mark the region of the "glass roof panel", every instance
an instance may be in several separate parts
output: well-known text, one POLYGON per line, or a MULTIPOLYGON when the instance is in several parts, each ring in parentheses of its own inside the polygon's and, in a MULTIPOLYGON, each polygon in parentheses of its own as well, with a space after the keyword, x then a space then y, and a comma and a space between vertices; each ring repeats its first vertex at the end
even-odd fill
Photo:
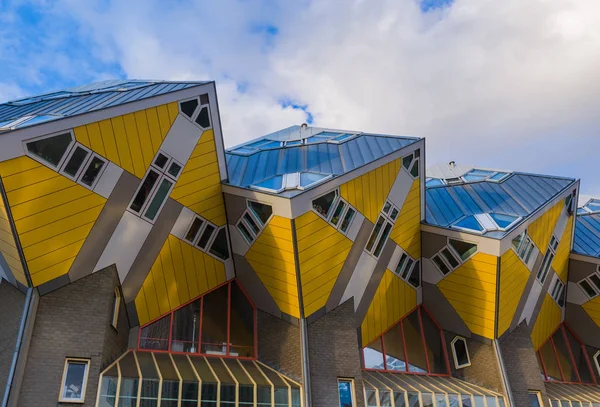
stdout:
POLYGON ((40 123, 58 118, 58 116, 50 115, 43 115, 39 116, 35 116, 32 118, 23 122, 16 126, 18 128, 33 125, 39 123, 40 123))
POLYGON ((445 185, 443 181, 441 179, 433 178, 427 181, 426 182, 426 187, 432 187, 443 186, 445 185))
POLYGON ((295 146, 300 145, 302 144, 302 140, 294 140, 290 141, 287 141, 285 145, 288 146, 295 146))
POLYGON ((283 177, 284 176, 278 175, 265 180, 253 186, 272 190, 277 192, 278 191, 282 189, 283 177))
POLYGON ((308 144, 315 143, 324 142, 332 138, 330 137, 323 137, 316 135, 314 136, 313 136, 306 138, 306 143, 308 144))
POLYGON ((504 229, 506 228, 516 221, 519 218, 516 216, 508 215, 496 213, 489 213, 490 216, 499 227, 500 228, 504 229))
POLYGON ((481 232, 485 231, 484 230, 484 229, 474 216, 470 215, 455 223, 454 226, 462 228, 469 229, 481 232))
POLYGON ((320 181, 324 178, 328 176, 327 175, 315 173, 308 172, 304 172, 300 174, 300 186, 302 187, 306 187, 316 182, 320 181))
POLYGON ((468 182, 479 181, 483 180, 487 177, 484 175, 471 174, 467 174, 462 177, 468 182))
POLYGON ((338 136, 334 138, 334 140, 339 141, 343 141, 355 135, 353 134, 346 133, 338 136))
POLYGON ((497 181, 503 178, 509 174, 506 172, 499 172, 490 177, 491 180, 495 180, 497 181))
POLYGON ((233 150, 232 151, 232 152, 244 154, 249 154, 255 152, 256 150, 251 148, 241 147, 233 150))

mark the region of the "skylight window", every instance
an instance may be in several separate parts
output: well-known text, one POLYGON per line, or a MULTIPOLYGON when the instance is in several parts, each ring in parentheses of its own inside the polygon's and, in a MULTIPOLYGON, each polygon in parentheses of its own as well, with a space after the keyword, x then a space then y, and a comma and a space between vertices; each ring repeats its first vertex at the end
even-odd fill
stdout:
POLYGON ((287 147, 302 145, 303 141, 301 140, 290 140, 292 141, 287 141, 285 142, 285 146, 289 146, 287 147))
POLYGON ((471 231, 474 231, 480 233, 484 233, 485 229, 483 227, 473 215, 470 215, 457 222, 453 225, 455 228, 464 229, 471 231))
POLYGON ((41 115, 39 116, 33 116, 29 119, 25 121, 21 122, 15 126, 15 128, 19 128, 33 125, 55 119, 61 116, 49 115, 41 115))
POLYGON ((502 180, 503 179, 510 174, 506 172, 497 172, 489 178, 489 180, 498 181, 502 180))
POLYGON ((489 215, 492 219, 498 226, 500 230, 505 230, 509 228, 516 222, 519 220, 519 217, 510 215, 495 213, 490 213, 489 215))
POLYGON ((446 185, 444 181, 441 179, 435 178, 431 178, 426 181, 426 187, 430 188, 431 187, 445 186, 446 185))
POLYGON ((279 192, 283 191, 283 175, 279 175, 267 179, 253 186, 258 189, 264 189, 271 190, 268 192, 279 192))
POLYGON ((299 185, 304 188, 308 187, 323 180, 328 175, 322 174, 306 172, 302 172, 304 173, 300 173, 300 180, 299 185))
POLYGON ((454 223, 452 226, 456 228, 471 231, 482 234, 491 231, 506 231, 516 224, 522 218, 516 216, 497 213, 492 213, 488 214, 481 214, 469 215, 454 223))
POLYGON ((272 192, 279 193, 288 190, 297 189, 302 190, 310 188, 331 178, 331 174, 327 175, 318 173, 306 172, 297 173, 292 173, 275 176, 251 186, 252 187, 258 189, 269 190, 266 192, 272 192))
POLYGON ((473 169, 463 176, 464 180, 468 182, 480 181, 484 180, 493 174, 493 172, 492 171, 482 170, 473 169))

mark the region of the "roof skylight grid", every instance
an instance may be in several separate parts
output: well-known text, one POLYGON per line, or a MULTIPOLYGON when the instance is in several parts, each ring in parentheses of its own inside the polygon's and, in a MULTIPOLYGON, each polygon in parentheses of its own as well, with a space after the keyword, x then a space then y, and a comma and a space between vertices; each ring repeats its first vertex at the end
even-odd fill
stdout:
POLYGON ((507 178, 511 173, 503 171, 488 170, 475 168, 461 176, 448 178, 444 179, 440 178, 428 178, 426 182, 426 187, 430 188, 467 183, 486 181, 495 182, 500 182, 507 178))
POLYGON ((249 155, 256 152, 269 149, 275 149, 285 147, 294 147, 319 143, 324 143, 339 144, 347 141, 357 136, 362 133, 332 132, 325 131, 303 138, 283 141, 273 140, 267 138, 256 141, 232 149, 227 152, 245 155, 249 155))
POLYGON ((507 231, 523 218, 511 215, 496 213, 484 213, 482 214, 468 215, 461 218, 452 224, 452 227, 458 229, 481 234, 491 231, 507 231))
POLYGON ((590 199, 583 207, 579 208, 578 209, 578 214, 595 213, 600 213, 600 199, 590 199))
POLYGON ((293 173, 278 175, 271 177, 256 184, 250 185, 251 188, 271 193, 280 193, 286 190, 304 190, 317 185, 333 177, 334 175, 309 172, 295 172, 293 173))

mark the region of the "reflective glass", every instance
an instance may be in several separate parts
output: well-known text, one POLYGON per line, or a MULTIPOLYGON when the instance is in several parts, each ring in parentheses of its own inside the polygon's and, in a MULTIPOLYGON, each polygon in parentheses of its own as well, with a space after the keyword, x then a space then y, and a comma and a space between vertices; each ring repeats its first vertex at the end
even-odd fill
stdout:
POLYGON ((229 257, 229 249, 227 239, 226 231, 223 226, 217 233, 217 234, 211 245, 209 252, 215 256, 223 260, 227 260, 229 257))
POLYGON ((391 401, 391 395, 389 391, 381 390, 379 390, 379 398, 380 404, 379 402, 380 407, 390 407, 392 406, 391 401))
POLYGON ((72 177, 76 177, 77 173, 83 164, 89 153, 88 151, 78 146, 77 146, 69 159, 64 167, 63 172, 72 177))
POLYGON ((452 252, 447 248, 445 248, 440 251, 441 255, 445 258, 452 269, 456 268, 459 264, 458 260, 456 258, 452 252))
POLYGON ((472 400, 470 395, 461 395, 462 407, 472 407, 472 400))
POLYGON ((494 221, 498 226, 499 228, 504 229, 511 225, 514 222, 518 219, 518 217, 504 214, 494 213, 490 213, 489 215, 494 221))
POLYGON ((197 407, 198 401, 199 383, 197 382, 184 381, 182 384, 181 407, 197 407))
POLYGON ((498 172, 489 178, 489 179, 497 181, 501 179, 507 175, 509 174, 505 172, 498 172))
POLYGON ((186 235, 185 239, 192 243, 195 241, 198 234, 204 222, 204 221, 199 218, 195 218, 189 230, 186 235))
POLYGON ((246 222, 252 231, 255 235, 259 234, 260 230, 259 226, 257 225, 255 221, 249 213, 245 212, 243 216, 243 218, 246 222))
POLYGON ((563 375, 563 380, 567 382, 578 382, 577 373, 574 366, 573 366, 570 354, 570 349, 567 343, 565 342, 562 330, 564 328, 561 326, 552 337, 554 344, 555 348, 563 375))
POLYGON ((450 407, 460 407, 459 399, 457 394, 448 394, 449 406, 450 407))
POLYGON ((381 338, 376 340, 368 346, 363 349, 365 368, 370 369, 376 369, 381 370, 385 369, 384 360, 384 356, 382 350, 381 338))
POLYGON ((248 201, 248 205, 256 217, 264 226, 272 214, 272 207, 268 205, 252 201, 248 201))
POLYGON ((386 361, 388 370, 401 371, 406 371, 406 360, 404 350, 404 344, 402 336, 402 331, 401 324, 398 323, 385 333, 383 337, 386 349, 386 361))
POLYGON ((195 122, 205 129, 210 127, 210 122, 209 111, 208 106, 204 106, 206 107, 203 107, 195 120, 195 122))
POLYGON ((178 164, 174 162, 172 162, 167 172, 168 172, 168 174, 175 178, 179 175, 180 172, 182 167, 178 164))
POLYGON ((497 404, 496 397, 490 396, 486 396, 486 401, 487 407, 498 407, 497 404))
POLYGON ((592 287, 587 280, 582 280, 579 284, 581 287, 586 293, 590 298, 594 297, 597 295, 596 291, 592 287))
POLYGON ((339 395, 340 407, 354 407, 353 401, 352 384, 350 381, 338 380, 338 389, 339 395))
POLYGON ((414 177, 418 177, 419 173, 419 162, 417 159, 410 170, 410 174, 414 177))
POLYGON ((405 397, 405 393, 401 391, 400 392, 396 391, 394 391, 394 399, 395 407, 405 407, 406 403, 405 397))
POLYGON ((92 187, 96 179, 100 173, 102 169, 106 163, 106 161, 97 157, 93 157, 90 163, 85 171, 81 177, 81 183, 86 185, 92 187))
POLYGON ((353 208, 348 208, 345 215, 341 225, 340 230, 345 233, 348 229, 356 212, 353 208))
POLYGON ((217 397, 217 383, 209 383, 203 382, 201 388, 201 407, 216 407, 217 397))
MULTIPOLYGON (((436 400, 436 407, 447 407, 446 399, 446 395, 445 394, 437 393, 435 394, 436 400)), ((490 407, 494 407, 492 406, 487 406, 490 407)))
POLYGON ((312 204, 314 209, 325 218, 328 218, 332 205, 337 196, 337 189, 329 193, 318 198, 313 200, 312 204))
POLYGON ((413 155, 411 153, 410 155, 403 157, 403 164, 404 168, 408 170, 409 169, 413 159, 413 155))
POLYGON ((458 222, 457 222, 453 225, 455 226, 466 229, 482 232, 484 231, 484 229, 474 216, 471 215, 466 217, 458 222))
POLYGON ((254 406, 254 385, 246 385, 240 384, 238 391, 238 404, 241 406, 254 406))
POLYGON ((231 289, 230 340, 230 356, 254 357, 254 324, 255 316, 253 307, 237 284, 231 282, 231 289))
POLYGON ((313 173, 307 172, 303 172, 301 173, 300 174, 300 184, 298 184, 302 187, 306 187, 309 186, 314 183, 315 183, 324 179, 328 175, 313 173))
POLYGON ((421 279, 421 275, 420 260, 417 260, 412 268, 408 281, 413 287, 418 288, 420 287, 421 279))
POLYGON ((160 407, 178 407, 179 389, 179 381, 171 380, 163 380, 162 387, 161 402, 160 407))
POLYGON ((86 362, 69 361, 67 364, 65 377, 62 390, 61 399, 66 400, 79 400, 83 399, 83 393, 85 385, 86 373, 88 365, 86 362))
POLYGON ((276 387, 274 393, 275 402, 274 406, 277 407, 288 407, 289 401, 289 396, 288 389, 286 388, 276 387))
POLYGON ((431 393, 421 393, 422 403, 422 407, 433 407, 433 398, 431 393))
POLYGON ((168 315, 142 328, 140 335, 140 349, 161 350, 168 350, 169 342, 170 315, 168 315))
POLYGON ((38 140, 29 142, 26 145, 28 151, 54 166, 58 166, 62 158, 67 151, 72 141, 72 137, 70 133, 63 134, 38 140))
POLYGON ((366 249, 369 253, 371 251, 378 235, 382 227, 384 222, 384 217, 380 216, 371 234, 368 242, 367 243, 366 249))
POLYGON ((420 406, 419 397, 419 393, 412 392, 408 392, 408 407, 418 407, 420 406))
POLYGON ((272 405, 271 400, 271 387, 263 386, 258 386, 257 389, 257 405, 260 406, 268 406, 270 407, 272 405))
POLYGON ((473 396, 475 403, 475 407, 485 407, 484 401, 484 397, 479 395, 475 395, 473 396))
POLYGON ((171 351, 176 352, 189 352, 194 353, 198 352, 198 348, 200 324, 200 300, 197 300, 175 311, 173 317, 171 351))
POLYGON ((139 213, 149 196, 151 192, 159 177, 158 171, 150 170, 144 179, 130 207, 134 211, 139 213))
POLYGON ((374 251, 373 252, 374 256, 378 257, 381 253, 387 240, 392 228, 392 224, 388 222, 386 222, 386 223, 380 238, 374 251))
POLYGON ((428 314, 424 309, 420 309, 420 312, 428 355, 428 359, 430 368, 430 373, 447 374, 448 372, 442 339, 440 331, 428 314))
POLYGON ((276 192, 282 189, 283 181, 283 176, 276 176, 269 178, 255 185, 258 187, 272 190, 276 192))
POLYGON ((543 362, 545 370, 546 375, 549 380, 560 381, 562 380, 559 366, 556 360, 556 357, 552 346, 551 341, 547 341, 539 350, 539 356, 543 362))
POLYGON ((154 165, 163 170, 168 161, 168 157, 163 154, 159 152, 154 162, 154 165))
POLYGON ((340 216, 343 212, 344 209, 346 205, 342 200, 339 200, 335 210, 334 211, 330 221, 332 224, 337 226, 340 216))
POLYGON ((367 389, 366 391, 367 407, 378 407, 378 404, 377 395, 376 391, 371 389, 367 389))
POLYGON ((104 375, 102 379, 100 392, 99 403, 98 407, 104 407, 115 406, 116 402, 117 385, 118 381, 118 377, 113 377, 104 375))
POLYGON ((138 387, 139 379, 135 378, 122 377, 121 379, 119 397, 119 406, 124 407, 137 407, 137 399, 138 387))
POLYGON ((151 220, 154 220, 163 204, 168 197, 169 192, 174 183, 165 178, 163 178, 151 202, 148 206, 145 212, 144 216, 151 220))
POLYGON ((432 187, 443 186, 445 185, 443 181, 439 179, 434 178, 427 181, 426 182, 426 187, 432 187))
POLYGON ((160 381, 157 379, 147 379, 143 378, 141 384, 140 403, 140 407, 153 407, 157 406, 158 400, 158 393, 160 381))
POLYGON ((449 268, 443 261, 440 256, 436 254, 431 259, 438 268, 444 275, 448 274, 451 270, 449 268))
POLYGON ((227 319, 228 299, 228 286, 226 285, 211 292, 204 297, 202 323, 202 339, 201 352, 209 354, 225 355, 227 347, 227 319))
POLYGON ((203 249, 205 248, 212 235, 215 230, 215 227, 209 224, 207 224, 199 240, 198 241, 197 246, 203 249))
POLYGON ((452 248, 456 251, 463 262, 465 261, 472 255, 477 251, 477 245, 472 243, 465 242, 453 239, 449 239, 449 243, 452 248))
POLYGON ((404 333, 404 337, 406 344, 406 350, 408 355, 409 371, 421 373, 427 373, 427 364, 423 341, 421 334, 418 314, 418 310, 415 310, 407 317, 402 322, 404 333))
POLYGON ((235 406, 236 394, 236 386, 232 384, 221 383, 220 400, 220 406, 235 406))

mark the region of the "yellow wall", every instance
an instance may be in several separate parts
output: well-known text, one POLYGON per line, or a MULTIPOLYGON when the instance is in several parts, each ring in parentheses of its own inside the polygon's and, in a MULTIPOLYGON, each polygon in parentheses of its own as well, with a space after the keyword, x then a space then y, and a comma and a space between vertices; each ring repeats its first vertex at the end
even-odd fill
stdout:
POLYGON ((564 200, 561 200, 549 209, 528 227, 528 234, 542 254, 545 254, 551 237, 553 233, 558 219, 564 206, 564 200))
POLYGON ((420 179, 415 179, 405 200, 390 236, 399 246, 411 256, 416 259, 421 258, 421 235, 420 228, 421 212, 420 189, 420 179))
POLYGON ((220 261, 172 235, 169 235, 135 299, 140 326, 170 311, 184 303, 225 282, 226 276, 224 264, 220 261))
POLYGON ((297 281, 291 225, 291 220, 277 216, 273 216, 251 247, 245 256, 248 261, 263 283, 279 307, 281 311, 296 318, 300 318, 297 281))
POLYGON ((561 237, 556 253, 555 257, 552 264, 552 267, 555 271, 563 283, 566 283, 568 274, 569 256, 571 248, 571 244, 573 228, 573 222, 575 216, 571 215, 568 220, 564 231, 561 237))
POLYGON ((304 308, 305 316, 309 316, 320 308, 324 307, 351 248, 353 242, 334 228, 312 211, 309 211, 296 219, 296 232, 304 308))
POLYGON ((530 272, 520 258, 515 253, 511 248, 501 256, 500 279, 499 301, 498 320, 498 336, 501 336, 510 326, 530 275, 530 272))
POLYGON ((438 283, 438 287, 473 333, 490 339, 494 339, 497 264, 498 258, 494 256, 482 253, 478 253, 438 283))
POLYGON ((202 135, 174 188, 172 192, 171 197, 198 214, 219 226, 226 224, 225 210, 218 163, 213 130, 206 130, 202 135))
POLYGON ((402 318, 410 311, 416 307, 417 303, 416 290, 395 274, 389 270, 386 270, 381 280, 377 290, 361 326, 362 338, 363 347, 367 345, 402 318))
POLYGON ((24 156, 0 163, 0 170, 17 230, 34 287, 67 273, 70 267, 104 206, 106 199, 31 159, 24 156))
POLYGON ((401 159, 397 159, 389 163, 381 166, 340 186, 340 195, 373 223, 375 223, 392 186, 401 167, 401 159))
POLYGON ((26 286, 28 285, 23 267, 20 258, 8 218, 7 212, 2 199, 0 197, 0 252, 11 270, 13 275, 17 281, 26 286))
POLYGON ((546 294, 541 308, 534 325, 531 335, 533 346, 536 351, 541 347, 560 324, 562 321, 562 312, 559 306, 554 301, 549 294, 546 294))
POLYGON ((596 324, 599 328, 600 326, 600 296, 599 296, 583 304, 582 306, 584 309, 596 324))
POLYGON ((74 129, 75 138, 82 144, 108 159, 125 170, 142 179, 178 113, 177 102, 168 104, 155 107, 81 126, 74 129))

